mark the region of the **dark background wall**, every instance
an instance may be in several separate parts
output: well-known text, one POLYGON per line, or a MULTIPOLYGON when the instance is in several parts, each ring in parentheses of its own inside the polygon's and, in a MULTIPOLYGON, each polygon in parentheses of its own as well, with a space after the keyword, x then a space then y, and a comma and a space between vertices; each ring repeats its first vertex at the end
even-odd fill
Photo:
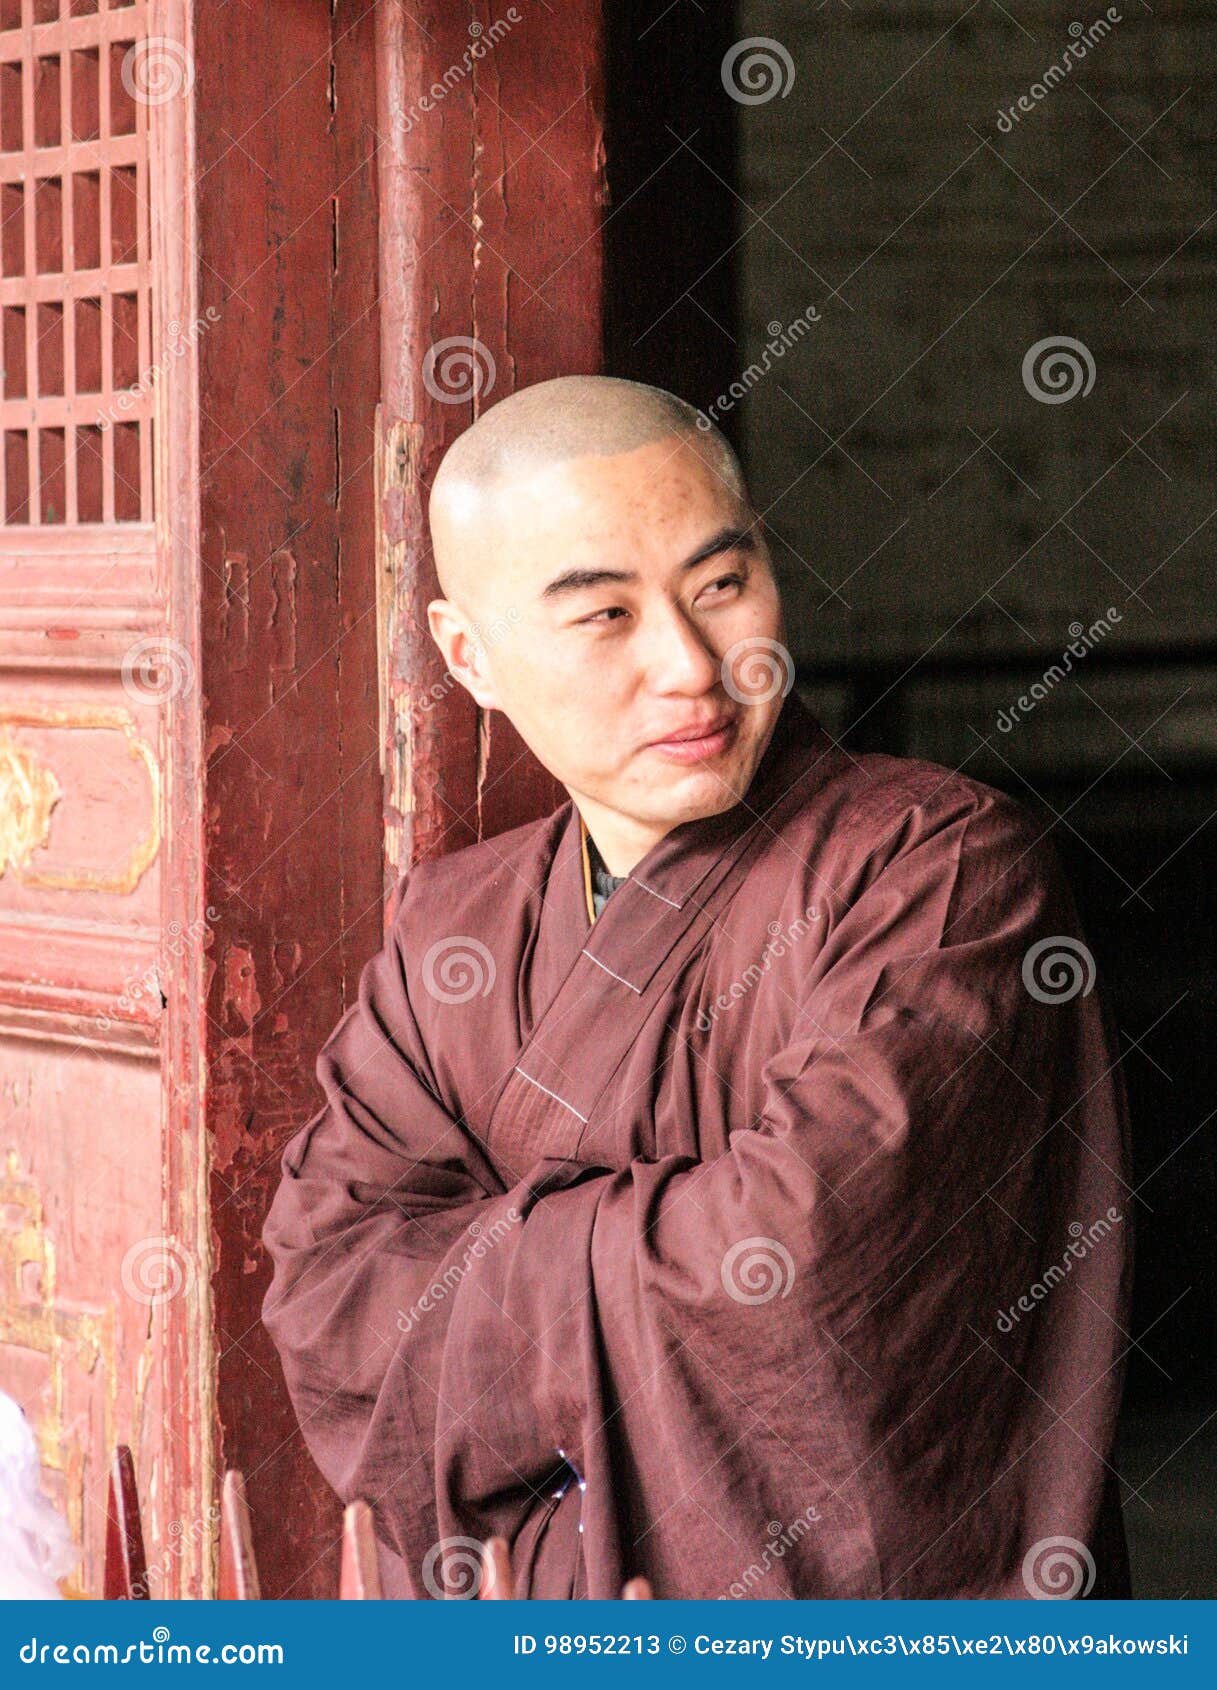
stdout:
POLYGON ((974 0, 695 3, 617 0, 609 25, 607 371, 665 385, 713 414, 741 452, 783 581, 800 687, 827 727, 852 746, 924 755, 1010 791, 1042 818, 1070 871, 1100 981, 1115 1014, 1134 1120, 1138 1276, 1119 1467, 1139 1597, 1217 1595, 1217 1406, 1212 1049, 1217 848, 1217 595, 1213 590, 1213 348, 1217 199, 1212 180, 1216 8, 1196 2, 1074 6, 974 0), (763 39, 727 76, 723 61, 747 38, 763 39), (1031 348, 1068 337, 1060 359, 1031 348))

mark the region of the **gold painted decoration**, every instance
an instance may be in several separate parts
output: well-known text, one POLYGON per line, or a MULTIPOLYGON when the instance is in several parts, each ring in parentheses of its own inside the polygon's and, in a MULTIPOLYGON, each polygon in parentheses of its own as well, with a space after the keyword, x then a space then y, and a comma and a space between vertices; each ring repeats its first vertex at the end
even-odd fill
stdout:
POLYGON ((46 844, 49 834, 52 809, 61 795, 59 784, 51 771, 40 764, 32 752, 16 743, 8 732, 0 730, 0 877, 11 869, 23 868, 36 849, 46 844))
POLYGON ((0 875, 9 872, 24 885, 54 890, 131 893, 158 854, 161 835, 161 775, 154 749, 140 735, 133 717, 125 709, 106 707, 65 708, 0 709, 0 875), (18 744, 7 730, 18 726, 48 730, 106 730, 123 734, 129 755, 142 764, 149 783, 148 825, 113 873, 82 868, 59 871, 25 868, 33 849, 46 846, 51 809, 62 794, 53 774, 39 765, 28 748, 18 744))
POLYGON ((111 1448, 114 1434, 116 1370, 112 1311, 63 1306, 57 1291, 54 1242, 47 1228, 40 1193, 30 1179, 21 1174, 17 1151, 10 1146, 0 1178, 0 1349, 11 1346, 46 1356, 50 1368, 49 1395, 43 1419, 34 1427, 43 1467, 65 1475, 69 1524, 75 1543, 82 1542, 84 1506, 84 1452, 77 1427, 66 1422, 66 1374, 71 1367, 92 1375, 101 1363, 105 1444, 111 1448))

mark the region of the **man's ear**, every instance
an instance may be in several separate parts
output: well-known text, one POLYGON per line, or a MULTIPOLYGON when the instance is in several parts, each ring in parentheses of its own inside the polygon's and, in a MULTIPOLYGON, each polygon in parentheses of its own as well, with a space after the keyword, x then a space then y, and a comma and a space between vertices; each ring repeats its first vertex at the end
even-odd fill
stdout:
POLYGON ((450 601, 441 598, 430 602, 426 608, 431 633, 441 652, 448 672, 469 691, 479 706, 486 709, 499 707, 496 693, 488 671, 485 648, 473 632, 471 625, 459 608, 450 601))

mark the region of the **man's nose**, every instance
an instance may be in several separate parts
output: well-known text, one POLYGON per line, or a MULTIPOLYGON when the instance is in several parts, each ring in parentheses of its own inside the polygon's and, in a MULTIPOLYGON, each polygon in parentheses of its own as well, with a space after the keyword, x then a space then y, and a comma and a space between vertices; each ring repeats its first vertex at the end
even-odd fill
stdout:
POLYGON ((656 691, 680 691, 702 694, 721 679, 721 659, 679 605, 666 605, 653 610, 645 627, 645 664, 656 691))

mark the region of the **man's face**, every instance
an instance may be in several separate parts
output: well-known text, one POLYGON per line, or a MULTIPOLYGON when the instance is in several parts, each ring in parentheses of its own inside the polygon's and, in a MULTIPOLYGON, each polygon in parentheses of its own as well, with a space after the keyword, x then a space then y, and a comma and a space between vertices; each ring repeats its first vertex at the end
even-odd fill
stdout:
POLYGON ((742 798, 773 731, 789 677, 775 670, 774 645, 784 640, 781 604, 767 549, 752 512, 693 447, 671 436, 614 457, 586 456, 531 472, 494 498, 489 528, 485 509, 437 517, 437 544, 457 543, 476 559, 481 688, 470 686, 480 703, 502 709, 535 755, 571 793, 656 839, 680 822, 721 812, 742 798), (722 724, 723 732, 676 744, 667 737, 722 724))

